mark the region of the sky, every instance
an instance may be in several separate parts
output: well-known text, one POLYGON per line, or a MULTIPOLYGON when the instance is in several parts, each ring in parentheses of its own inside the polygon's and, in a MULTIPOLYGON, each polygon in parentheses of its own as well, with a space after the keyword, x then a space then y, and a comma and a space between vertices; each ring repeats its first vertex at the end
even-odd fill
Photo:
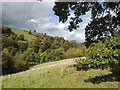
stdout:
MULTIPOLYGON (((56 36, 63 37, 67 40, 75 40, 79 42, 84 42, 85 40, 85 30, 84 30, 86 26, 90 20, 90 12, 89 12, 84 16, 82 17, 83 21, 78 29, 71 32, 67 29, 68 23, 69 25, 69 21, 70 17, 66 23, 59 22, 59 18, 55 15, 52 9, 54 7, 54 3, 56 2, 2 2, 2 15, 0 12, 0 16, 2 16, 2 25, 8 26, 20 29, 27 30, 35 30, 40 33, 45 33, 51 36, 56 36)), ((70 15, 74 16, 73 14, 70 15)))

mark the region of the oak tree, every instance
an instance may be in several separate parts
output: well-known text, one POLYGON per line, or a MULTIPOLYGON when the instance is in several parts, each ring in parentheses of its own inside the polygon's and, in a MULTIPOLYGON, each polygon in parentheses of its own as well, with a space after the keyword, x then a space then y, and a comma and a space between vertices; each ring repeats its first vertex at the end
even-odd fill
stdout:
POLYGON ((91 20, 88 24, 85 29, 85 34, 86 40, 85 38, 87 48, 89 45, 97 40, 101 40, 106 37, 112 35, 113 37, 114 33, 113 33, 117 26, 120 25, 120 1, 118 2, 55 2, 55 6, 53 7, 53 11, 56 13, 53 13, 59 17, 59 21, 62 21, 64 24, 68 19, 69 16, 70 18, 70 19, 68 27, 69 31, 73 31, 75 29, 79 28, 79 24, 83 21, 81 17, 81 16, 86 15, 87 12, 90 12, 91 14, 91 20), (71 13, 75 15, 74 16, 72 15, 71 17, 71 13))

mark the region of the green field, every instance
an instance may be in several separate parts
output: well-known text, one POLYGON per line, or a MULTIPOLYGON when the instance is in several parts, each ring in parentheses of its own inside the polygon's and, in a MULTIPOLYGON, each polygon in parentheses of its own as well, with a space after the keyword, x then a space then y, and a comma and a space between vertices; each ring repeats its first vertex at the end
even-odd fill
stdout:
MULTIPOLYGON (((35 36, 27 33, 29 32, 29 31, 18 29, 10 27, 13 32, 18 35, 19 35, 23 34, 25 39, 26 40, 31 41, 37 37, 35 36)), ((31 32, 34 33, 36 32, 31 32)))
POLYGON ((37 65, 33 70, 31 69, 27 71, 18 73, 16 74, 8 75, 0 77, 2 78, 2 82, 3 88, 117 88, 118 86, 118 82, 114 81, 109 81, 109 79, 108 77, 104 78, 104 75, 110 75, 110 73, 108 69, 107 70, 103 70, 99 69, 97 70, 91 69, 87 71, 77 71, 76 68, 71 65, 66 65, 56 66, 48 68, 38 69, 36 68, 40 65, 37 65), (91 78, 94 78, 93 81, 86 81, 91 78), (101 79, 94 79, 97 78, 96 76, 101 79))

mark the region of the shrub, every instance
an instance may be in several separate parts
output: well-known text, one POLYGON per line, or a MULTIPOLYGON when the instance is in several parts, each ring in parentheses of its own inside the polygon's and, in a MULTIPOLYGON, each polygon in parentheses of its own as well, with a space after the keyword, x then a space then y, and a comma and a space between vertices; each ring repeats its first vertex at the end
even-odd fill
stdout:
POLYGON ((11 40, 16 40, 17 42, 18 38, 16 34, 12 35, 9 36, 9 38, 13 39, 11 40))
POLYGON ((56 60, 63 59, 63 54, 65 53, 64 48, 58 48, 60 49, 51 50, 50 54, 49 52, 50 60, 56 60), (58 59, 58 57, 59 57, 59 58, 58 59))
POLYGON ((14 55, 18 52, 18 48, 12 48, 10 52, 11 55, 14 56, 16 56, 14 55))
POLYGON ((34 55, 35 59, 34 62, 38 64, 39 62, 40 64, 41 59, 40 54, 42 53, 37 53, 34 55))
POLYGON ((40 54, 40 63, 47 62, 49 61, 49 58, 47 53, 46 52, 42 52, 44 53, 40 54))
POLYGON ((2 71, 3 75, 6 74, 10 74, 25 70, 27 70, 29 67, 29 65, 27 61, 25 61, 24 56, 23 54, 18 55, 18 54, 14 56, 14 57, 10 55, 10 54, 7 50, 3 50, 2 53, 2 71))
POLYGON ((2 26, 2 34, 3 34, 8 37, 8 36, 13 35, 14 35, 14 31, 13 33, 10 28, 5 26, 2 26))
POLYGON ((74 57, 80 57, 84 56, 84 50, 77 48, 79 49, 75 49, 77 50, 73 53, 74 57))
POLYGON ((78 47, 80 48, 71 48, 66 51, 64 55, 66 57, 64 58, 69 58, 80 57, 85 55, 85 47, 80 47, 82 48, 78 47))
POLYGON ((33 31, 36 32, 36 30, 33 31))
POLYGON ((67 58, 71 58, 74 57, 74 54, 73 54, 76 50, 76 48, 71 48, 67 50, 64 55, 66 59, 67 58))
POLYGON ((34 50, 32 48, 28 48, 26 51, 25 53, 24 51, 25 59, 26 60, 30 62, 34 62, 35 60, 35 55, 34 57, 35 53, 34 50))
POLYGON ((33 46, 32 47, 34 51, 34 52, 38 53, 39 49, 42 48, 43 45, 45 47, 42 42, 39 38, 35 39, 33 42, 33 46))
POLYGON ((66 52, 70 47, 69 45, 64 43, 65 44, 60 45, 65 49, 66 52))
POLYGON ((24 35, 22 33, 19 37, 19 40, 24 40, 24 35))
POLYGON ((14 58, 14 64, 15 72, 19 72, 25 70, 27 70, 29 68, 29 64, 28 63, 24 58, 24 54, 17 54, 14 58))
POLYGON ((26 50, 28 46, 28 42, 18 42, 19 49, 22 53, 26 50))
POLYGON ((36 63, 40 63, 41 58, 40 57, 41 52, 42 53, 40 49, 38 53, 34 52, 34 49, 32 48, 28 48, 24 53, 25 57, 25 60, 29 62, 36 63))
POLYGON ((8 46, 12 46, 16 48, 18 48, 18 42, 17 41, 10 38, 4 38, 2 41, 2 48, 7 48, 8 46))
POLYGON ((104 42, 103 44, 101 40, 99 43, 92 43, 88 49, 86 50, 85 54, 87 58, 89 58, 94 57, 94 59, 97 58, 93 56, 95 56, 96 52, 95 54, 96 50, 101 49, 104 47, 105 48, 104 42))
POLYGON ((79 59, 77 62, 77 67, 82 68, 84 67, 89 68, 102 68, 104 69, 107 65, 107 67, 109 66, 112 72, 113 73, 119 75, 120 73, 120 47, 119 49, 120 43, 120 30, 119 30, 115 32, 115 36, 109 37, 106 38, 104 42, 105 43, 98 42, 100 43, 92 45, 90 46, 92 47, 88 48, 87 53, 89 55, 86 55, 86 59, 84 60, 79 59), (97 47, 98 46, 100 47, 97 47))
POLYGON ((53 43, 50 45, 50 49, 56 49, 60 48, 60 45, 53 43))
POLYGON ((40 63, 41 59, 41 56, 40 55, 42 54, 42 50, 40 48, 37 54, 36 52, 34 56, 35 56, 35 61, 36 63, 40 63))
POLYGON ((31 29, 28 33, 28 34, 32 34, 31 31, 31 29))
POLYGON ((5 51, 2 51, 2 73, 5 74, 10 74, 14 72, 15 70, 14 71, 14 67, 13 64, 14 66, 14 61, 12 56, 11 56, 7 50, 3 50, 5 51))

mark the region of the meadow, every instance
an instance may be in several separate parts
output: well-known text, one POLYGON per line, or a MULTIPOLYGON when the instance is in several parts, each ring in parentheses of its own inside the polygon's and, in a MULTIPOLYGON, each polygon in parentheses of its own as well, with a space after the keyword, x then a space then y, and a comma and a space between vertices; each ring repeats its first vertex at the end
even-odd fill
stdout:
MULTIPOLYGON (((32 68, 27 71, 25 71, 15 74, 7 75, 0 77, 1 79, 2 77, 2 87, 5 88, 118 88, 118 82, 116 81, 109 81, 109 75, 107 74, 112 74, 109 71, 109 69, 101 70, 103 69, 94 70, 96 69, 91 69, 87 71, 82 71, 84 70, 77 71, 75 67, 73 67, 73 64, 60 64, 62 65, 57 65, 52 67, 46 68, 48 67, 41 69, 37 69, 42 67, 39 65, 36 66, 32 68), (92 79, 89 81, 90 78, 93 78, 93 81, 92 79), (106 75, 108 75, 107 77, 103 77, 106 75)), ((49 64, 51 63, 47 63, 47 66, 51 65, 49 64)), ((56 61, 56 63, 61 63, 58 61, 56 61)))

